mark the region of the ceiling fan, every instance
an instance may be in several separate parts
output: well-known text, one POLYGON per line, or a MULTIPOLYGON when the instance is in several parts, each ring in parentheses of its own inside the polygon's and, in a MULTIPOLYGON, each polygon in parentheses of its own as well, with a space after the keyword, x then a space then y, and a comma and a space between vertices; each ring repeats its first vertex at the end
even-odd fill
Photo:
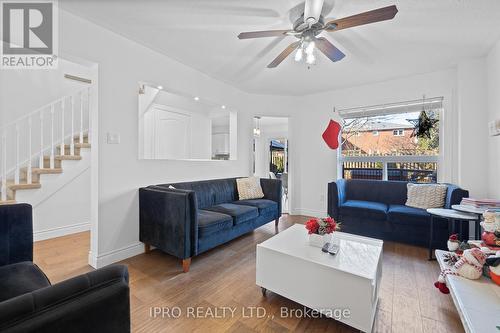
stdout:
POLYGON ((362 25, 393 19, 398 11, 395 5, 385 7, 338 19, 326 19, 321 15, 323 7, 324 0, 306 0, 305 3, 304 13, 293 23, 292 29, 284 30, 255 31, 251 32, 243 32, 238 35, 238 39, 246 39, 267 37, 288 36, 293 36, 299 39, 299 40, 291 44, 274 59, 267 67, 270 68, 275 68, 288 56, 297 49, 295 56, 295 61, 301 61, 305 55, 307 64, 312 64, 315 62, 314 49, 318 49, 333 62, 341 60, 345 55, 325 38, 317 36, 324 31, 333 32, 362 25))

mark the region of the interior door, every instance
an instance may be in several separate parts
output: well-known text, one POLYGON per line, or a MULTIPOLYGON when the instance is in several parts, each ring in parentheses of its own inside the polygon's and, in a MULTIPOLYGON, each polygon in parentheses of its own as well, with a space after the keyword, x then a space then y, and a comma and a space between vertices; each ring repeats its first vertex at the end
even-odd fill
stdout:
POLYGON ((155 158, 160 159, 190 159, 191 133, 191 120, 189 115, 161 108, 155 107, 154 141, 155 150, 154 151, 155 158))

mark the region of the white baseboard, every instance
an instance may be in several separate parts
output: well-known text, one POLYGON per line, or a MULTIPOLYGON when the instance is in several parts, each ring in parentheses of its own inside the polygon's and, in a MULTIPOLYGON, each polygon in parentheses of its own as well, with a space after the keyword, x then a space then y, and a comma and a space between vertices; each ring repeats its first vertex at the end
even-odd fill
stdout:
POLYGON ((325 217, 327 216, 327 212, 326 211, 314 210, 303 208, 296 208, 291 211, 291 215, 301 215, 315 217, 325 217))
POLYGON ((90 222, 81 223, 65 226, 45 230, 39 231, 34 231, 33 236, 34 241, 39 241, 59 237, 81 232, 88 231, 90 230, 90 222))
POLYGON ((144 253, 144 243, 138 242, 128 246, 105 253, 98 255, 94 260, 91 253, 89 253, 89 260, 91 265, 96 268, 100 268, 122 260, 144 253))

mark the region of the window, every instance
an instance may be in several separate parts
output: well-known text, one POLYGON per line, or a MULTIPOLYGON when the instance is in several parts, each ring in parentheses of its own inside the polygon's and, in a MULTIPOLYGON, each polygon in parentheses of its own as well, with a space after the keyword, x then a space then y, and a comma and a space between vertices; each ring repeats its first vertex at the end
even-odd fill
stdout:
POLYGON ((395 130, 393 132, 393 136, 404 136, 404 130, 400 129, 395 130))
MULTIPOLYGON (((408 181, 428 183, 437 182, 438 168, 438 162, 440 153, 439 140, 439 124, 431 130, 430 138, 419 138, 418 140, 410 135, 422 109, 422 104, 416 104, 414 108, 398 107, 392 108, 389 113, 382 107, 379 112, 370 111, 369 115, 358 115, 350 117, 346 114, 341 114, 345 120, 341 135, 342 139, 341 148, 339 152, 339 165, 343 178, 350 179, 368 179, 408 181), (356 137, 357 133, 371 131, 371 136, 356 137), (375 140, 373 136, 379 136, 375 140)), ((426 110, 427 115, 438 120, 442 109, 442 98, 438 104, 426 110)))

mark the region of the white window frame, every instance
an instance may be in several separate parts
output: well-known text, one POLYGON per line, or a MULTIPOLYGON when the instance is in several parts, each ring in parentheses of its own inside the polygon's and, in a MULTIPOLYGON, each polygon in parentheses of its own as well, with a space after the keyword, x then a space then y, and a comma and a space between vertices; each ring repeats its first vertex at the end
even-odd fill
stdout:
MULTIPOLYGON (((382 181, 388 181, 388 163, 436 163, 438 175, 438 183, 442 169, 442 165, 444 153, 443 136, 443 113, 444 108, 443 97, 438 97, 431 100, 427 105, 431 105, 437 101, 440 103, 440 107, 435 109, 439 110, 439 117, 440 121, 439 130, 439 155, 406 155, 384 156, 342 156, 342 146, 341 144, 337 150, 337 179, 343 179, 343 174, 342 170, 344 162, 381 162, 383 167, 382 181)), ((354 118, 359 112, 370 108, 355 108, 353 109, 339 110, 340 115, 348 119, 351 112, 354 118)), ((372 110, 365 115, 368 116, 377 116, 377 113, 373 109, 377 107, 380 107, 380 114, 383 114, 386 107, 385 105, 382 106, 374 106, 372 110)), ((339 142, 342 142, 342 130, 339 133, 339 142)), ((404 129, 398 129, 402 131, 404 137, 404 129)), ((391 105, 396 105, 399 103, 395 103, 391 105)), ((396 114, 401 112, 393 112, 396 114)))
POLYGON ((394 130, 393 131, 393 136, 404 136, 404 129, 396 129, 394 130))

